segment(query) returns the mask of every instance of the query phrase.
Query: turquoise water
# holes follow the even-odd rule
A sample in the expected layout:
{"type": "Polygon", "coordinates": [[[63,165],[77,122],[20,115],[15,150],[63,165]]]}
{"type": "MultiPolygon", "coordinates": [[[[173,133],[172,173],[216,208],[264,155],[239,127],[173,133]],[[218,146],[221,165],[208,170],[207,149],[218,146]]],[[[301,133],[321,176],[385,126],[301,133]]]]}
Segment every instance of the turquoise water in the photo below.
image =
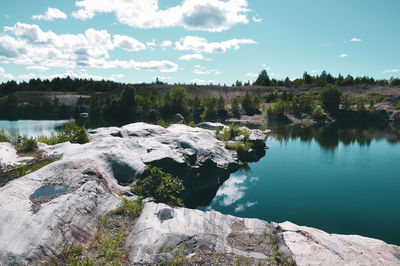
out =
{"type": "Polygon", "coordinates": [[[47,197],[54,196],[66,193],[68,190],[68,188],[63,186],[50,186],[46,187],[42,187],[37,189],[31,196],[32,199],[43,197],[47,197]]]}
{"type": "Polygon", "coordinates": [[[389,243],[400,244],[400,145],[397,134],[392,134],[371,130],[326,130],[320,131],[300,130],[301,132],[290,132],[276,133],[267,139],[267,144],[270,148],[260,162],[249,164],[250,172],[241,171],[233,174],[219,189],[216,196],[209,206],[199,209],[212,209],[228,214],[244,217],[254,217],[269,221],[282,222],[287,220],[300,225],[315,227],[331,233],[357,234],[381,239],[389,243]]]}
{"type": "Polygon", "coordinates": [[[20,135],[26,135],[30,137],[36,137],[42,135],[50,135],[52,132],[55,133],[56,126],[60,126],[68,122],[70,120],[18,120],[16,121],[0,120],[0,129],[14,129],[18,130],[20,135]]]}

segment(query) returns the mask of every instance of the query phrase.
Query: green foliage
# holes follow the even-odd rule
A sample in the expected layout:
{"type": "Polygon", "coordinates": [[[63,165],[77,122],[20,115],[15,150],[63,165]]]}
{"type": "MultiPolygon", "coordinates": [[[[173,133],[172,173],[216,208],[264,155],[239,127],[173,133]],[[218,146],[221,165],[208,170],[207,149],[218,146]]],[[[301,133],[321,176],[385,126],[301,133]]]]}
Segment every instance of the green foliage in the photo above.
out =
{"type": "Polygon", "coordinates": [[[400,101],[395,105],[394,109],[395,107],[395,110],[400,110],[400,101]]]}
{"type": "Polygon", "coordinates": [[[356,101],[356,107],[357,111],[361,111],[365,110],[365,104],[364,99],[360,97],[360,99],[359,97],[356,101]]]}
{"type": "Polygon", "coordinates": [[[338,111],[340,102],[341,102],[341,93],[338,87],[334,85],[327,85],[329,86],[325,87],[321,94],[321,98],[324,109],[328,111],[330,113],[334,113],[338,111]]]}
{"type": "Polygon", "coordinates": [[[161,119],[157,121],[156,124],[165,128],[168,128],[172,123],[171,121],[167,120],[165,120],[161,119]]]}
{"type": "Polygon", "coordinates": [[[238,153],[247,152],[253,147],[252,143],[250,142],[239,142],[237,143],[226,143],[225,146],[226,149],[233,150],[237,151],[238,153]]]}
{"type": "Polygon", "coordinates": [[[253,85],[262,86],[269,86],[270,84],[270,80],[266,70],[264,68],[260,73],[258,77],[254,83],[253,84],[253,85]]]}
{"type": "Polygon", "coordinates": [[[125,198],[123,198],[123,201],[119,207],[114,211],[116,214],[120,214],[127,215],[133,217],[137,217],[141,214],[143,207],[143,199],[140,197],[137,198],[137,199],[133,201],[129,201],[125,198]]]}
{"type": "Polygon", "coordinates": [[[259,114],[260,112],[259,108],[260,102],[259,98],[257,96],[253,96],[251,97],[247,92],[246,94],[242,99],[241,103],[242,107],[245,111],[247,115],[252,115],[259,114]]]}
{"type": "Polygon", "coordinates": [[[25,167],[26,166],[22,164],[18,166],[13,170],[14,175],[16,178],[26,175],[28,173],[28,169],[25,167]]]}
{"type": "Polygon", "coordinates": [[[239,107],[240,109],[240,101],[238,97],[235,97],[232,102],[231,105],[231,109],[233,116],[238,117],[240,116],[239,107]]]}
{"type": "Polygon", "coordinates": [[[220,133],[221,129],[217,127],[216,130],[216,138],[222,141],[229,141],[234,139],[235,137],[240,136],[244,136],[245,140],[249,138],[250,134],[250,132],[245,129],[242,129],[237,126],[231,126],[233,127],[225,128],[224,129],[221,135],[220,133]]]}
{"type": "Polygon", "coordinates": [[[74,123],[74,122],[70,122],[58,130],[57,134],[53,134],[52,133],[50,137],[45,136],[41,136],[37,138],[39,142],[45,143],[49,145],[53,145],[64,142],[68,141],[72,143],[76,143],[83,144],[89,142],[89,139],[86,128],[83,126],[79,126],[74,123]]]}
{"type": "Polygon", "coordinates": [[[70,265],[71,266],[93,266],[95,265],[95,261],[92,260],[88,257],[84,258],[86,259],[74,258],[70,265]]]}
{"type": "MultiPolygon", "coordinates": [[[[163,260],[157,263],[156,265],[166,265],[173,266],[182,265],[186,265],[189,261],[185,254],[186,247],[184,246],[180,247],[182,248],[177,249],[177,250],[173,259],[171,260],[163,260]]],[[[174,249],[174,246],[170,246],[170,247],[165,248],[164,253],[166,255],[170,254],[174,249]]]]}
{"type": "Polygon", "coordinates": [[[174,177],[170,174],[165,172],[161,169],[157,167],[148,167],[148,173],[146,177],[137,180],[135,185],[134,190],[136,194],[145,197],[153,197],[155,201],[165,203],[170,205],[183,206],[183,202],[180,196],[184,189],[183,181],[177,177],[174,177]]]}
{"type": "Polygon", "coordinates": [[[312,111],[312,117],[315,119],[321,119],[325,117],[324,112],[322,108],[318,103],[317,105],[315,105],[312,111]]]}
{"type": "Polygon", "coordinates": [[[31,152],[36,150],[37,148],[37,143],[36,139],[32,137],[28,138],[27,136],[23,136],[21,140],[21,147],[24,152],[31,152]]]}
{"type": "Polygon", "coordinates": [[[117,232],[116,236],[114,236],[106,230],[106,235],[100,240],[98,248],[98,254],[103,256],[100,260],[99,259],[100,264],[108,262],[111,262],[112,265],[122,265],[121,260],[122,255],[121,248],[126,239],[126,235],[124,232],[120,231],[117,232]]]}

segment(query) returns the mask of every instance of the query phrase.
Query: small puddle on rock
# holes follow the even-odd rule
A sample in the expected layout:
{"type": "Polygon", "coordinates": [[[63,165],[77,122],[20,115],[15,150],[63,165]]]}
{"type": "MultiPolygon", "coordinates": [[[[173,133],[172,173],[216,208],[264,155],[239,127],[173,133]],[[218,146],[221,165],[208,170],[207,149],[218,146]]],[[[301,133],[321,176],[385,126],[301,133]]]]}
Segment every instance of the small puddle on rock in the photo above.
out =
{"type": "Polygon", "coordinates": [[[68,190],[68,188],[64,186],[48,186],[44,187],[41,187],[36,190],[31,196],[30,198],[32,199],[36,199],[42,197],[50,197],[55,196],[66,193],[68,190]]]}
{"type": "Polygon", "coordinates": [[[31,210],[33,213],[37,213],[40,209],[42,204],[44,204],[58,197],[59,196],[68,192],[68,187],[59,185],[54,185],[52,186],[46,186],[38,188],[30,197],[30,199],[32,203],[31,210]]]}

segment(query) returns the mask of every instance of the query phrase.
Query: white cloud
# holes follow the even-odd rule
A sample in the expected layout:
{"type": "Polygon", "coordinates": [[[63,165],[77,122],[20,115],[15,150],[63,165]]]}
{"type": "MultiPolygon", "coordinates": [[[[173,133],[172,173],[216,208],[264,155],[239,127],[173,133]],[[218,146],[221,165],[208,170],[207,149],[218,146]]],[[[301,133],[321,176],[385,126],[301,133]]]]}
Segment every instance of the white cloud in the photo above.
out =
{"type": "Polygon", "coordinates": [[[122,78],[125,75],[121,74],[113,74],[109,76],[92,75],[87,73],[83,71],[77,73],[70,70],[63,73],[53,74],[49,75],[37,74],[31,73],[18,75],[18,78],[22,80],[27,80],[40,78],[41,79],[49,79],[49,80],[53,79],[57,77],[64,78],[68,76],[71,78],[87,79],[100,80],[113,80],[122,78]]]}
{"type": "Polygon", "coordinates": [[[268,71],[271,70],[271,67],[267,66],[267,64],[262,64],[262,67],[266,70],[268,71]]]}
{"type": "Polygon", "coordinates": [[[339,56],[341,58],[348,57],[348,55],[344,53],[339,56]]]}
{"type": "Polygon", "coordinates": [[[195,65],[194,73],[196,74],[203,75],[208,75],[212,74],[215,75],[219,75],[222,73],[220,72],[215,69],[207,69],[204,67],[199,65],[195,65]]]}
{"type": "Polygon", "coordinates": [[[182,51],[193,51],[197,53],[223,53],[230,49],[235,49],[235,50],[239,49],[241,45],[248,44],[256,44],[255,40],[249,39],[233,39],[225,41],[219,42],[208,42],[206,38],[203,38],[195,36],[187,36],[180,39],[180,41],[175,43],[175,49],[182,51]]]}
{"type": "Polygon", "coordinates": [[[258,14],[257,16],[253,16],[252,19],[254,22],[258,23],[262,22],[262,18],[261,17],[260,18],[258,14]]]}
{"type": "Polygon", "coordinates": [[[10,73],[6,73],[5,69],[0,66],[0,78],[3,79],[14,79],[14,75],[10,73]]]}
{"type": "Polygon", "coordinates": [[[131,37],[127,36],[119,35],[118,34],[113,36],[113,42],[115,46],[128,51],[139,51],[144,50],[146,49],[146,45],[139,41],[131,37]]]}
{"type": "Polygon", "coordinates": [[[168,40],[163,41],[160,45],[162,47],[168,47],[172,46],[172,41],[168,40]]]}
{"type": "Polygon", "coordinates": [[[29,66],[25,68],[28,70],[41,71],[45,71],[49,69],[50,68],[42,66],[36,65],[32,65],[34,66],[29,66]]]}
{"type": "Polygon", "coordinates": [[[387,74],[390,73],[399,73],[400,71],[400,69],[389,69],[391,70],[386,70],[381,73],[387,74]]]}
{"type": "Polygon", "coordinates": [[[110,51],[116,48],[120,48],[131,51],[135,51],[145,48],[145,45],[133,38],[127,36],[115,35],[112,42],[111,35],[105,30],[96,30],[92,28],[86,30],[84,34],[64,34],[58,35],[51,31],[45,32],[41,30],[39,26],[35,25],[25,24],[18,22],[12,27],[4,27],[4,31],[12,33],[15,37],[12,37],[8,35],[0,36],[0,60],[9,60],[16,64],[31,66],[38,66],[48,68],[56,67],[74,69],[78,67],[105,68],[131,68],[139,70],[143,70],[169,72],[177,71],[178,67],[175,63],[164,60],[158,61],[154,60],[143,62],[138,62],[134,60],[110,60],[109,50],[110,51]]]}
{"type": "Polygon", "coordinates": [[[93,18],[96,14],[103,13],[115,13],[117,20],[121,23],[137,28],[157,28],[174,27],[178,26],[190,30],[200,30],[214,32],[218,32],[229,29],[236,24],[248,24],[247,13],[249,11],[247,8],[247,0],[231,0],[227,1],[213,0],[184,0],[182,4],[162,10],[158,6],[158,0],[132,0],[128,1],[124,0],[102,1],[94,0],[82,0],[75,3],[78,9],[71,14],[76,18],[82,20],[93,18]]]}
{"type": "Polygon", "coordinates": [[[43,14],[37,15],[32,16],[32,19],[37,20],[44,20],[51,21],[55,19],[67,19],[67,15],[65,13],[58,9],[49,7],[47,11],[43,14]]]}
{"type": "Polygon", "coordinates": [[[350,42],[361,42],[362,40],[360,38],[354,37],[351,39],[350,38],[350,42]]]}
{"type": "Polygon", "coordinates": [[[195,78],[197,79],[193,79],[189,82],[194,83],[205,83],[206,81],[201,79],[195,78]]]}
{"type": "Polygon", "coordinates": [[[179,60],[187,61],[195,59],[200,60],[212,61],[211,60],[210,58],[205,58],[203,55],[199,54],[185,54],[187,55],[183,55],[179,57],[179,60]]]}
{"type": "Polygon", "coordinates": [[[252,78],[258,77],[259,74],[250,72],[245,75],[252,78]]]}

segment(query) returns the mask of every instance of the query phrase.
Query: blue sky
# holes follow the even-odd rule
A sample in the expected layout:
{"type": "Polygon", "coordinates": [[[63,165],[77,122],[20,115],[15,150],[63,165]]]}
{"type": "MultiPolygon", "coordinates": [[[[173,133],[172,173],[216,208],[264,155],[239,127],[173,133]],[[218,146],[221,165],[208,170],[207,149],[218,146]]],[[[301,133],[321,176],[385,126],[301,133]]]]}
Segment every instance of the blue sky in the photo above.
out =
{"type": "Polygon", "coordinates": [[[47,0],[2,0],[0,15],[0,83],[10,79],[25,80],[32,78],[52,78],[56,76],[65,76],[100,79],[111,79],[116,81],[133,83],[154,81],[156,77],[169,83],[199,83],[230,84],[237,80],[253,80],[264,67],[271,76],[279,79],[300,77],[305,70],[314,75],[324,70],[334,74],[368,75],[377,78],[400,77],[400,37],[398,33],[400,24],[400,0],[335,0],[224,0],[112,0],[108,1],[90,0],[65,1],[47,0]]]}

